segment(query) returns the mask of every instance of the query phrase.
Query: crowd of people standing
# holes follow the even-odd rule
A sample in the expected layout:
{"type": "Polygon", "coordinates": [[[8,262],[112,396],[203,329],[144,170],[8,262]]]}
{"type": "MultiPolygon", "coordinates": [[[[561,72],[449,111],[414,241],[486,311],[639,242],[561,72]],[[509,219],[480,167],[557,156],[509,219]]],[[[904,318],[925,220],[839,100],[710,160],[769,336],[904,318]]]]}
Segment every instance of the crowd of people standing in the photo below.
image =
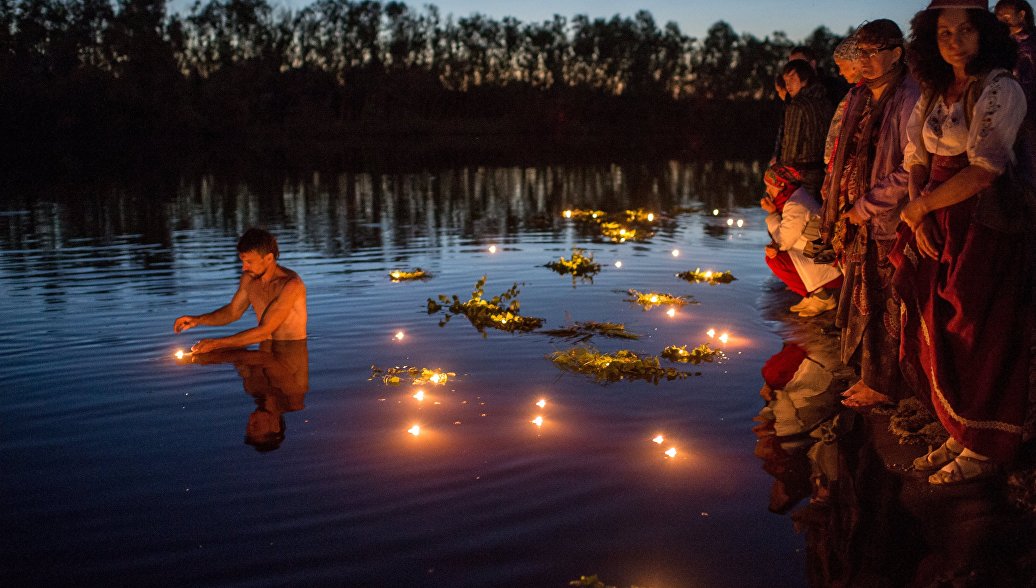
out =
{"type": "Polygon", "coordinates": [[[991,476],[1014,459],[1023,440],[1025,420],[1032,406],[1029,376],[1033,345],[1036,222],[1033,197],[1036,114],[1036,33],[1031,6],[1024,0],[1000,0],[991,12],[987,0],[934,0],[912,20],[909,39],[895,22],[884,18],[866,22],[836,48],[833,57],[845,84],[841,88],[816,70],[816,57],[803,47],[793,51],[774,84],[786,108],[771,164],[764,177],[766,196],[760,201],[773,242],[766,249],[766,262],[787,286],[803,298],[789,310],[806,317],[832,311],[840,334],[841,358],[860,378],[843,393],[845,405],[860,410],[916,397],[929,407],[950,435],[946,443],[914,461],[932,485],[956,484],[991,476]]]}

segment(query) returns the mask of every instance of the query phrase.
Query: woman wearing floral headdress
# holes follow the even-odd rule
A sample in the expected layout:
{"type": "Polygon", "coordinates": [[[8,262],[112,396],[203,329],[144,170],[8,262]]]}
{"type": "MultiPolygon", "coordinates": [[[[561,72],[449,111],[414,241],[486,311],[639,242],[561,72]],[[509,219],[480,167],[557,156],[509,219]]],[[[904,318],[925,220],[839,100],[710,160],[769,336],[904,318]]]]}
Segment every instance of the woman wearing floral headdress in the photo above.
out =
{"type": "Polygon", "coordinates": [[[904,224],[892,259],[897,268],[894,283],[903,301],[903,331],[900,357],[904,375],[927,396],[951,438],[942,446],[913,462],[916,470],[931,472],[929,483],[937,485],[954,484],[987,476],[1014,457],[1021,439],[1028,394],[1028,283],[1032,273],[1023,244],[1027,227],[1019,227],[1015,194],[995,182],[1014,161],[1013,145],[1026,112],[1025,96],[1020,86],[1009,74],[1017,53],[1006,28],[988,10],[987,1],[935,0],[912,20],[911,65],[924,90],[908,124],[910,143],[904,162],[910,173],[910,203],[900,212],[904,224]]]}

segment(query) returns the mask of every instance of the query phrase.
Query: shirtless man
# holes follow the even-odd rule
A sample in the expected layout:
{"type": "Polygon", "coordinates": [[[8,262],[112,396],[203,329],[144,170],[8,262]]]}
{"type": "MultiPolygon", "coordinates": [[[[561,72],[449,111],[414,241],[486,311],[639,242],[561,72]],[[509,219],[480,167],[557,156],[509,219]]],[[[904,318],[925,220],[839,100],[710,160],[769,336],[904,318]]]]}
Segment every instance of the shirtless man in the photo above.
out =
{"type": "Polygon", "coordinates": [[[206,353],[217,349],[242,347],[268,340],[282,341],[306,339],[307,308],[305,287],[300,277],[294,272],[277,264],[279,251],[275,237],[266,231],[253,228],[244,233],[237,243],[238,256],[242,263],[242,274],[238,289],[230,303],[212,312],[201,315],[187,315],[177,318],[174,323],[174,332],[179,333],[199,325],[222,326],[240,319],[250,305],[258,318],[257,326],[227,337],[201,340],[192,347],[193,353],[206,353]]]}

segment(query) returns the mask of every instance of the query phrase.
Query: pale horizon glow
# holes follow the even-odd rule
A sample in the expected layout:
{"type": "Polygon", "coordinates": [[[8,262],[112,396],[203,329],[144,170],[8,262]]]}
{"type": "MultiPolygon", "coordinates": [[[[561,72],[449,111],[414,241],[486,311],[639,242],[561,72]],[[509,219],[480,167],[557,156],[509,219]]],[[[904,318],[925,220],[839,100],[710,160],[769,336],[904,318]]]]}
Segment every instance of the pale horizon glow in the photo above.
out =
{"type": "MultiPolygon", "coordinates": [[[[927,6],[928,1],[874,0],[866,3],[846,0],[775,2],[771,0],[740,0],[736,2],[719,2],[703,0],[642,0],[638,2],[621,2],[613,0],[570,0],[566,2],[531,0],[520,3],[498,0],[423,0],[404,2],[412,9],[420,11],[429,3],[439,8],[443,20],[450,14],[456,19],[477,13],[499,20],[510,15],[524,23],[549,21],[556,13],[569,21],[576,15],[608,19],[616,15],[630,19],[640,10],[648,10],[660,30],[669,22],[675,22],[683,33],[700,39],[704,38],[709,27],[719,21],[728,22],[737,34],[748,33],[762,39],[780,31],[793,41],[801,41],[821,25],[840,35],[868,20],[888,18],[896,22],[905,33],[909,33],[909,22],[913,15],[927,6]]],[[[273,8],[297,10],[313,4],[313,0],[269,0],[273,8]]],[[[194,0],[169,0],[169,12],[188,12],[194,0]]]]}

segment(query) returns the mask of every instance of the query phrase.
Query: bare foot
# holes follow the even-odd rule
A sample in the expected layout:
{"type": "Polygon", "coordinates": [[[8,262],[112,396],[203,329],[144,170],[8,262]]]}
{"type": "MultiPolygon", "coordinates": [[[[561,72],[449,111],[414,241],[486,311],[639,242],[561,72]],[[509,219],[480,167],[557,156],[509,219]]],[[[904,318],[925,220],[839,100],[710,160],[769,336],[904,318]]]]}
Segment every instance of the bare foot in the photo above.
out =
{"type": "Polygon", "coordinates": [[[866,408],[888,403],[892,402],[891,398],[884,394],[866,385],[862,381],[853,387],[861,387],[858,391],[842,401],[842,404],[851,408],[866,408]]]}
{"type": "Polygon", "coordinates": [[[850,387],[841,393],[841,397],[847,398],[854,395],[859,392],[863,391],[865,389],[869,388],[861,379],[850,387]]]}

